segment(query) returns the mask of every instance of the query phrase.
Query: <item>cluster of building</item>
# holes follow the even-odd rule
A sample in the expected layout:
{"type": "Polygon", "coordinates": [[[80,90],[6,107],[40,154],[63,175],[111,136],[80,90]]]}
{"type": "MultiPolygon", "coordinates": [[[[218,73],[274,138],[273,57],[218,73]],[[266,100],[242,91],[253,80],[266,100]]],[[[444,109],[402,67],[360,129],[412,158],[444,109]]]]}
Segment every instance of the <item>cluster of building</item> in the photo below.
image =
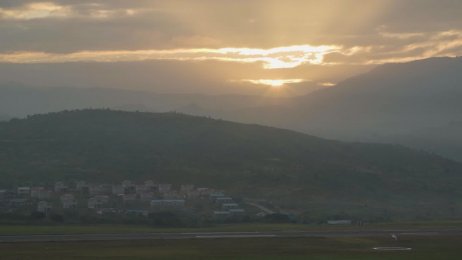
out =
{"type": "Polygon", "coordinates": [[[150,213],[164,211],[182,211],[187,210],[192,211],[197,210],[197,204],[205,204],[200,209],[207,212],[199,212],[221,217],[245,214],[245,210],[231,197],[227,196],[222,192],[209,188],[199,188],[189,184],[177,185],[156,183],[150,180],[138,183],[126,179],[123,183],[113,184],[93,184],[82,181],[67,183],[59,181],[49,186],[25,186],[0,190],[0,212],[6,213],[17,212],[27,212],[36,211],[46,215],[52,212],[75,211],[82,211],[101,215],[110,214],[134,214],[146,216],[150,213]]]}
{"type": "Polygon", "coordinates": [[[225,218],[236,215],[244,215],[246,211],[242,208],[241,208],[240,204],[236,203],[232,197],[227,196],[222,192],[213,192],[209,194],[210,201],[211,200],[215,205],[216,210],[213,211],[214,216],[217,217],[225,218]]]}

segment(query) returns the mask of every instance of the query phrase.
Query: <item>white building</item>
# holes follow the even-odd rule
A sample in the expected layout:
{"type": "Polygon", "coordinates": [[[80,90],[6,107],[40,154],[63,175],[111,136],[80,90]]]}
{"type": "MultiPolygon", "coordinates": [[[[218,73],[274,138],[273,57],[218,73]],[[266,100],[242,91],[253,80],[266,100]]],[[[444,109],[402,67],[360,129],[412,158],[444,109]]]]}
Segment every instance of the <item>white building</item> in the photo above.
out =
{"type": "Polygon", "coordinates": [[[65,182],[59,181],[55,183],[54,187],[54,191],[59,193],[64,192],[66,191],[68,187],[63,183],[65,182]]]}
{"type": "Polygon", "coordinates": [[[65,194],[61,196],[62,207],[65,209],[69,209],[76,208],[77,204],[77,203],[73,194],[65,194]]]}
{"type": "Polygon", "coordinates": [[[350,220],[329,220],[326,222],[330,225],[351,225],[352,223],[352,221],[350,220]]]}
{"type": "Polygon", "coordinates": [[[139,194],[143,192],[148,191],[148,189],[144,184],[142,185],[136,185],[135,188],[136,193],[139,194]]]}
{"type": "Polygon", "coordinates": [[[158,191],[161,193],[165,193],[170,191],[172,186],[171,184],[159,184],[158,187],[158,191]]]}
{"type": "Polygon", "coordinates": [[[212,192],[209,194],[209,198],[213,201],[216,201],[216,199],[221,197],[225,197],[225,194],[222,192],[212,192]]]}
{"type": "Polygon", "coordinates": [[[109,201],[109,196],[105,195],[98,195],[88,199],[88,208],[93,209],[98,208],[108,203],[109,201]]]}
{"type": "Polygon", "coordinates": [[[223,203],[222,205],[222,209],[224,210],[228,210],[235,209],[239,208],[239,204],[235,203],[223,203]]]}
{"type": "Polygon", "coordinates": [[[17,190],[17,194],[21,196],[30,196],[31,188],[29,187],[18,187],[17,190]]]}
{"type": "Polygon", "coordinates": [[[162,199],[158,200],[152,200],[151,203],[151,208],[154,210],[179,210],[184,209],[185,205],[185,200],[181,199],[162,199]]]}
{"type": "Polygon", "coordinates": [[[108,193],[109,193],[112,191],[112,187],[111,186],[107,187],[106,185],[89,185],[88,188],[90,197],[91,196],[102,195],[108,193]]]}
{"type": "Polygon", "coordinates": [[[32,198],[36,198],[42,200],[51,198],[52,192],[43,187],[32,187],[30,193],[30,195],[32,198]]]}
{"type": "Polygon", "coordinates": [[[88,188],[88,186],[85,181],[77,181],[76,184],[76,189],[79,191],[81,191],[87,188],[88,188]]]}

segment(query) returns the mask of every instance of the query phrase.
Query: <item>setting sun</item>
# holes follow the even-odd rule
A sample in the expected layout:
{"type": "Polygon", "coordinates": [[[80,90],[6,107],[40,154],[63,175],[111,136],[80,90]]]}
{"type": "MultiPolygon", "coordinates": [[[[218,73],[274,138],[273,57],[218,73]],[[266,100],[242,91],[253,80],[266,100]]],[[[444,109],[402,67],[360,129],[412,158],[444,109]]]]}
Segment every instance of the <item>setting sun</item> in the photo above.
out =
{"type": "Polygon", "coordinates": [[[243,82],[246,82],[258,85],[264,85],[269,86],[273,88],[282,88],[288,84],[300,83],[304,81],[303,79],[264,79],[252,80],[248,79],[250,80],[243,80],[243,82]]]}

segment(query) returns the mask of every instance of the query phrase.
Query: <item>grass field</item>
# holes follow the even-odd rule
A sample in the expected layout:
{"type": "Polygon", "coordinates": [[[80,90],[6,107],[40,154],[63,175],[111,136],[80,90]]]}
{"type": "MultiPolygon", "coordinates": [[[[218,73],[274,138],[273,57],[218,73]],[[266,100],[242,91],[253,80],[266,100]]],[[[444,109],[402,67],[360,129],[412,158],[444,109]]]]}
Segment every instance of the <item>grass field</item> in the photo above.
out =
{"type": "Polygon", "coordinates": [[[273,238],[205,239],[173,240],[129,241],[75,242],[45,243],[10,243],[0,244],[1,259],[206,259],[277,259],[290,260],[294,259],[333,260],[339,259],[346,260],[383,260],[387,259],[408,260],[416,259],[421,260],[460,260],[462,255],[462,237],[405,237],[396,242],[387,237],[375,237],[371,238],[273,238]],[[391,252],[378,252],[371,249],[378,246],[397,246],[412,247],[413,251],[391,252]]]}
{"type": "Polygon", "coordinates": [[[439,222],[408,222],[377,224],[370,224],[362,227],[354,226],[339,226],[317,225],[287,224],[261,224],[263,223],[217,225],[199,228],[162,228],[150,226],[130,225],[0,225],[0,235],[40,234],[75,234],[114,233],[134,233],[157,232],[217,232],[221,231],[226,232],[251,232],[256,231],[260,232],[271,231],[315,231],[338,230],[353,230],[392,229],[421,229],[444,228],[458,228],[462,229],[462,221],[441,221],[439,222]]]}

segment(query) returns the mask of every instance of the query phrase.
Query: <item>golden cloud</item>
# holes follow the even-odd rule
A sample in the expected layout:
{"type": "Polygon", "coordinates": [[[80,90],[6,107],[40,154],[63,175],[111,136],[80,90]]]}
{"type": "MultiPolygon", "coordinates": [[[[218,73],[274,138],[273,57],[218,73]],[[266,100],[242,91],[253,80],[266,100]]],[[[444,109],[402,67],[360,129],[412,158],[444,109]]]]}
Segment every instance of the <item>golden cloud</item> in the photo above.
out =
{"type": "Polygon", "coordinates": [[[222,48],[214,49],[206,48],[184,49],[160,50],[130,50],[108,51],[84,51],[66,54],[62,54],[39,52],[20,52],[0,54],[0,62],[11,63],[56,63],[79,62],[125,62],[130,61],[163,60],[198,61],[216,60],[219,61],[243,63],[262,63],[264,69],[279,69],[294,68],[304,64],[322,64],[325,54],[339,51],[342,48],[338,46],[327,46],[295,45],[268,49],[246,48],[222,48]]]}
{"type": "Polygon", "coordinates": [[[69,7],[61,6],[51,2],[41,2],[37,3],[31,3],[27,5],[12,9],[6,9],[0,8],[0,18],[6,19],[19,20],[26,20],[43,18],[54,17],[65,17],[70,15],[72,11],[69,7]]]}
{"type": "Polygon", "coordinates": [[[0,19],[13,20],[28,20],[50,18],[71,18],[80,17],[102,19],[113,17],[128,16],[133,16],[142,11],[141,10],[131,9],[105,9],[101,6],[97,4],[82,4],[82,6],[90,7],[87,14],[80,13],[71,6],[61,5],[51,2],[37,2],[13,8],[0,8],[0,19]]]}
{"type": "MultiPolygon", "coordinates": [[[[290,69],[309,64],[320,65],[370,65],[405,62],[439,56],[445,56],[454,57],[462,54],[462,31],[456,30],[450,30],[441,32],[427,33],[423,39],[413,40],[410,33],[399,34],[395,33],[390,35],[386,33],[383,37],[393,37],[409,41],[396,46],[378,45],[344,47],[337,45],[294,45],[266,49],[260,48],[192,48],[170,49],[134,50],[85,51],[69,53],[25,52],[0,53],[0,62],[5,63],[59,63],[82,62],[130,62],[154,60],[199,61],[219,61],[237,63],[258,63],[265,69],[290,69]]],[[[413,35],[421,35],[417,33],[413,35]]]]}
{"type": "Polygon", "coordinates": [[[288,84],[292,84],[299,83],[306,81],[307,80],[301,79],[255,79],[242,79],[244,80],[240,80],[240,82],[245,82],[257,85],[264,85],[274,87],[276,88],[284,86],[288,84]]]}

